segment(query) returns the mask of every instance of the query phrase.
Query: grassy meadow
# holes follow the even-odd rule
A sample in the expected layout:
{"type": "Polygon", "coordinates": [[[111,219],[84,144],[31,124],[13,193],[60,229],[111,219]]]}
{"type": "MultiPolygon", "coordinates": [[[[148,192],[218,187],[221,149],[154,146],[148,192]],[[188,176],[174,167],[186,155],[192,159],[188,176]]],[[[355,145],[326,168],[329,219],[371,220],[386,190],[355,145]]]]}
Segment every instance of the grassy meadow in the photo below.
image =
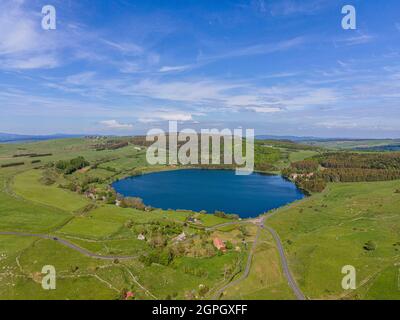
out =
{"type": "MultiPolygon", "coordinates": [[[[123,208],[103,200],[88,197],[83,190],[73,191],[65,187],[70,184],[89,185],[89,189],[106,190],[112,181],[131,175],[176,168],[146,165],[145,147],[132,144],[111,150],[93,147],[104,143],[104,139],[81,138],[18,144],[0,144],[0,166],[20,162],[25,164],[11,167],[0,167],[0,232],[41,233],[64,239],[79,247],[101,256],[130,256],[125,260],[112,259],[104,260],[87,256],[53,240],[13,235],[0,235],[0,299],[122,299],[125,291],[133,291],[136,299],[208,299],[221,287],[240,277],[243,272],[257,229],[254,224],[235,221],[226,217],[194,212],[152,209],[148,211],[132,208],[123,208]],[[83,156],[91,165],[69,174],[57,174],[51,183],[44,183],[52,164],[60,160],[68,161],[77,156],[83,156]],[[57,271],[57,290],[49,291],[41,289],[41,268],[45,265],[54,265],[57,271]],[[226,253],[218,252],[211,242],[217,236],[230,245],[226,253]],[[183,232],[186,238],[180,242],[175,238],[183,232]],[[139,235],[144,235],[145,240],[138,240],[139,235]],[[225,223],[231,224],[212,228],[225,223]]],[[[326,190],[272,212],[266,223],[277,231],[283,243],[292,273],[303,292],[309,299],[400,299],[398,283],[400,263],[400,202],[400,181],[360,183],[330,183],[326,190]],[[357,271],[357,291],[344,291],[341,287],[343,265],[353,265],[357,271]],[[373,242],[374,250],[365,250],[367,242],[373,242]]],[[[271,235],[263,230],[257,244],[248,277],[225,291],[221,299],[291,299],[295,298],[284,276],[276,245],[271,235]]],[[[322,149],[283,141],[258,141],[256,149],[256,163],[261,171],[277,172],[295,162],[307,159],[320,153],[322,149]]]]}

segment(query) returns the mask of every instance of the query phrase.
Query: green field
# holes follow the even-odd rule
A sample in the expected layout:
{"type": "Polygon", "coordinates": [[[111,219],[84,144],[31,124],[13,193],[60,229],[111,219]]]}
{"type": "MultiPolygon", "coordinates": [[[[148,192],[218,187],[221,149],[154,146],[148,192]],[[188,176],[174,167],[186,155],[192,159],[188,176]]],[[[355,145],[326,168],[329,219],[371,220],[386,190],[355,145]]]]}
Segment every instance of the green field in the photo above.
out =
{"type": "MultiPolygon", "coordinates": [[[[161,170],[177,169],[164,166],[148,166],[145,160],[145,149],[137,150],[132,144],[113,150],[97,150],[93,147],[104,140],[89,139],[68,139],[30,143],[0,145],[0,165],[16,162],[25,162],[20,166],[0,168],[0,232],[40,233],[63,239],[87,252],[104,257],[129,256],[129,259],[99,259],[52,240],[29,236],[0,235],[0,299],[121,299],[127,290],[133,291],[136,299],[210,299],[220,288],[243,275],[250,248],[255,238],[257,226],[247,221],[239,221],[202,213],[169,210],[122,208],[99,197],[94,199],[87,196],[87,192],[107,192],[112,181],[126,176],[161,170]],[[71,174],[64,174],[53,169],[58,160],[68,160],[82,155],[91,165],[71,174]],[[41,268],[45,265],[54,265],[57,271],[57,290],[49,291],[41,289],[41,268]],[[212,244],[216,236],[230,244],[226,253],[219,253],[212,244]],[[33,158],[28,155],[16,156],[29,153],[52,154],[33,158]],[[43,183],[45,176],[55,177],[51,183],[43,183]],[[186,238],[180,242],[175,238],[183,232],[186,238]],[[139,235],[144,235],[144,240],[139,240],[139,235]],[[79,186],[72,190],[69,185],[79,186]]],[[[265,223],[277,231],[282,241],[292,274],[307,299],[399,299],[400,235],[400,181],[360,183],[330,183],[326,190],[267,214],[272,216],[265,223]],[[357,273],[357,290],[346,291],[341,288],[342,268],[345,264],[355,266],[357,273]],[[374,250],[365,250],[366,243],[373,241],[374,250]]],[[[296,299],[285,277],[275,241],[267,231],[263,229],[252,258],[248,277],[223,291],[222,299],[296,299]]],[[[277,172],[294,162],[304,160],[321,153],[322,149],[284,141],[259,141],[256,150],[256,163],[267,172],[277,172]]]]}
{"type": "MultiPolygon", "coordinates": [[[[287,251],[292,269],[299,284],[308,297],[315,299],[334,299],[343,297],[360,299],[372,297],[380,297],[379,288],[384,287],[394,289],[395,285],[392,281],[395,267],[400,261],[399,235],[400,231],[400,216],[398,210],[400,206],[400,195],[394,191],[400,187],[400,181],[390,182],[331,184],[324,193],[316,195],[282,210],[278,210],[268,222],[279,233],[287,251]],[[351,265],[356,268],[359,289],[354,292],[344,291],[341,286],[341,281],[344,275],[340,272],[345,265],[351,265]],[[375,241],[377,250],[368,251],[363,248],[367,241],[375,241]]],[[[389,297],[400,299],[400,292],[398,288],[384,294],[389,297]]]]}

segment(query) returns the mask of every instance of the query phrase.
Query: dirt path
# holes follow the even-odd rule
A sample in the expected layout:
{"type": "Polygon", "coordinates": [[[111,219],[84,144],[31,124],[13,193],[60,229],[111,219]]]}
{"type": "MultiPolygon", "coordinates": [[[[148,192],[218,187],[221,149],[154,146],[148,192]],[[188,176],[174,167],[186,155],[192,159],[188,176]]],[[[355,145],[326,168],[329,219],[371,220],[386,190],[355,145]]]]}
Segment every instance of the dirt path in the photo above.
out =
{"type": "Polygon", "coordinates": [[[86,249],[80,247],[66,240],[57,237],[44,234],[34,234],[18,232],[0,232],[0,235],[8,235],[28,237],[34,237],[43,239],[52,240],[62,244],[80,253],[92,258],[104,260],[113,260],[117,259],[122,260],[133,259],[137,257],[135,256],[124,256],[112,255],[106,256],[93,253],[86,249]]]}

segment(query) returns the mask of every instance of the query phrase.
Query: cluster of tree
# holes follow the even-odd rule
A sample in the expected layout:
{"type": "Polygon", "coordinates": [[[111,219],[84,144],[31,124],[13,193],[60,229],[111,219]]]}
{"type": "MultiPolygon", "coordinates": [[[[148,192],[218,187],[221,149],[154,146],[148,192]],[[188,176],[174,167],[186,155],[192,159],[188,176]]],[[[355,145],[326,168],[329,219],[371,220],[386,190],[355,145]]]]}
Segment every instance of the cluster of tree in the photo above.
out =
{"type": "Polygon", "coordinates": [[[217,217],[229,219],[234,219],[238,220],[240,218],[239,215],[235,214],[228,214],[222,211],[216,211],[215,210],[214,215],[217,217]]]}
{"type": "Polygon", "coordinates": [[[40,180],[41,183],[48,186],[51,185],[52,185],[56,182],[57,178],[57,173],[52,170],[48,168],[49,169],[44,170],[42,174],[42,176],[40,180]]]}
{"type": "Polygon", "coordinates": [[[303,144],[289,140],[258,140],[258,142],[262,143],[265,145],[272,146],[277,148],[281,148],[288,149],[293,151],[306,150],[312,150],[317,151],[321,149],[319,148],[314,146],[303,144]]]}
{"type": "Polygon", "coordinates": [[[276,171],[278,169],[275,166],[269,163],[264,163],[256,162],[254,166],[255,171],[268,172],[276,171]]]}
{"type": "Polygon", "coordinates": [[[313,159],[299,161],[291,163],[290,168],[285,170],[289,170],[290,173],[299,173],[299,174],[316,172],[318,169],[319,165],[318,161],[317,161],[313,159]]]}
{"type": "Polygon", "coordinates": [[[396,169],[400,170],[400,152],[396,152],[392,153],[335,153],[325,154],[316,158],[324,168],[351,168],[374,169],[381,169],[392,170],[396,169]]]}
{"type": "Polygon", "coordinates": [[[123,148],[129,145],[129,143],[130,142],[126,141],[111,140],[104,143],[94,145],[93,148],[97,151],[110,150],[114,150],[118,149],[123,148]]]}
{"type": "Polygon", "coordinates": [[[313,192],[311,193],[317,192],[321,192],[326,188],[327,182],[322,178],[317,175],[310,177],[299,177],[296,181],[296,185],[301,189],[307,192],[313,192]]]}
{"type": "Polygon", "coordinates": [[[13,155],[13,158],[24,157],[28,157],[32,155],[35,155],[35,153],[23,153],[21,154],[17,154],[13,155]]]}
{"type": "MultiPolygon", "coordinates": [[[[94,189],[93,186],[94,183],[98,183],[102,181],[100,178],[96,177],[84,177],[86,178],[81,181],[77,180],[73,181],[68,182],[70,183],[64,185],[60,185],[61,188],[67,189],[71,191],[80,193],[81,194],[90,191],[98,196],[98,198],[102,198],[102,197],[107,195],[108,193],[109,192],[104,192],[101,194],[94,189]]],[[[115,199],[114,202],[112,203],[115,203],[115,199]]]]}
{"type": "Polygon", "coordinates": [[[85,158],[80,156],[80,157],[75,158],[68,161],[69,160],[61,160],[56,162],[55,167],[59,170],[63,172],[65,174],[71,174],[78,170],[88,166],[91,164],[89,162],[85,160],[85,158]]]}
{"type": "Polygon", "coordinates": [[[138,197],[125,197],[120,199],[120,207],[125,208],[132,208],[144,211],[146,210],[146,205],[144,204],[142,199],[138,197]]]}
{"type": "Polygon", "coordinates": [[[15,163],[10,163],[1,165],[1,168],[5,168],[10,167],[20,166],[26,164],[23,162],[13,162],[15,163]]]}
{"type": "Polygon", "coordinates": [[[335,152],[337,153],[328,153],[316,156],[311,159],[296,162],[292,163],[290,167],[283,170],[283,175],[294,179],[297,185],[304,190],[311,192],[321,192],[325,187],[328,182],[353,182],[384,181],[400,179],[400,153],[383,153],[379,154],[361,153],[335,152]],[[318,169],[321,165],[321,170],[318,169]]]}
{"type": "Polygon", "coordinates": [[[104,199],[107,204],[115,204],[117,199],[117,195],[115,191],[113,189],[109,189],[107,190],[103,190],[97,191],[97,194],[99,198],[104,199]]]}
{"type": "Polygon", "coordinates": [[[34,154],[30,155],[31,158],[44,157],[52,156],[54,154],[50,153],[45,153],[41,154],[34,154]]]}
{"type": "MultiPolygon", "coordinates": [[[[275,171],[278,169],[273,165],[280,160],[281,156],[281,152],[279,149],[264,145],[260,143],[256,142],[254,149],[254,166],[256,171],[275,171]]],[[[243,145],[243,151],[245,148],[243,145]]]]}
{"type": "Polygon", "coordinates": [[[334,169],[326,169],[320,172],[319,174],[325,181],[330,182],[360,182],[367,181],[365,182],[374,181],[384,181],[400,179],[400,170],[380,169],[351,168],[336,168],[334,169]]]}
{"type": "Polygon", "coordinates": [[[363,250],[369,251],[373,251],[375,250],[377,246],[375,242],[371,240],[369,240],[369,241],[365,243],[363,247],[365,249],[363,250]]]}
{"type": "Polygon", "coordinates": [[[144,254],[139,257],[139,261],[143,263],[146,266],[152,266],[150,265],[154,263],[166,266],[170,265],[174,258],[174,256],[172,250],[168,249],[163,249],[165,250],[153,250],[147,254],[144,254]]]}
{"type": "Polygon", "coordinates": [[[32,157],[30,158],[41,157],[52,156],[52,153],[45,153],[41,154],[35,153],[25,153],[23,154],[17,154],[13,155],[14,158],[23,157],[32,157]]]}

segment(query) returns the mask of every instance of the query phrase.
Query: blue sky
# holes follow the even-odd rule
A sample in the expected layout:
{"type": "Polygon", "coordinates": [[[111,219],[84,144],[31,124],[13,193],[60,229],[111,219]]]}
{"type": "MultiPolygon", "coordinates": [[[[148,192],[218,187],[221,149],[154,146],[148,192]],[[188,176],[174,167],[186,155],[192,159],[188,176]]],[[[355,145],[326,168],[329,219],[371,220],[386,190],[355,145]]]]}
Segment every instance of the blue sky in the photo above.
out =
{"type": "Polygon", "coordinates": [[[130,135],[146,133],[151,128],[166,127],[167,120],[179,120],[179,128],[254,128],[257,134],[290,135],[333,137],[400,137],[400,2],[396,0],[374,1],[297,0],[199,1],[59,0],[0,0],[0,132],[32,134],[69,133],[130,135]],[[57,9],[57,30],[41,29],[41,8],[49,3],[57,9]],[[357,30],[343,30],[341,8],[347,4],[353,5],[357,11],[357,30]]]}

